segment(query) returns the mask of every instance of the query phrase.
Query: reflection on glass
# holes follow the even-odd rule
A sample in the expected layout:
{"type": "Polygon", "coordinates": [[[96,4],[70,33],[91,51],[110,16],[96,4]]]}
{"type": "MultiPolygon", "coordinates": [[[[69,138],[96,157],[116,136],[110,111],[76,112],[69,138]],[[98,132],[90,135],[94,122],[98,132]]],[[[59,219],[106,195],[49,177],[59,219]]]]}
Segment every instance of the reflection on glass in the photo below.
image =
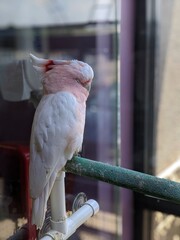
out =
{"type": "MultiPolygon", "coordinates": [[[[41,94],[41,83],[37,81],[37,76],[29,63],[28,55],[31,51],[39,56],[57,59],[78,59],[86,62],[92,66],[95,73],[95,77],[89,98],[87,104],[87,113],[83,148],[82,153],[83,156],[94,160],[116,165],[119,165],[119,151],[117,142],[118,136],[117,120],[118,114],[118,85],[117,72],[118,56],[117,39],[118,21],[116,11],[118,9],[116,1],[107,0],[99,1],[89,1],[85,2],[81,0],[76,1],[76,5],[72,0],[64,1],[33,1],[24,1],[21,7],[14,12],[14,4],[17,5],[17,1],[13,1],[12,5],[5,3],[0,3],[3,20],[0,24],[0,71],[1,75],[0,84],[0,112],[1,116],[0,138],[0,142],[3,143],[0,149],[1,160],[5,158],[5,160],[11,167],[16,155],[17,163],[13,168],[16,169],[17,177],[15,181],[13,180],[11,175],[7,174],[0,170],[0,209],[5,209],[0,220],[0,235],[5,239],[16,231],[19,223],[24,224],[25,213],[21,210],[21,205],[17,208],[17,201],[24,202],[24,196],[21,192],[21,171],[18,171],[20,165],[16,150],[16,146],[28,146],[32,121],[35,110],[33,104],[36,106],[41,94]],[[9,191],[5,191],[8,182],[14,181],[9,191]],[[10,212],[10,207],[13,202],[16,212],[10,212]],[[3,224],[6,224],[6,232],[4,236],[3,224]],[[5,147],[6,156],[2,155],[5,147]],[[4,201],[5,196],[9,201],[4,201]],[[18,189],[14,189],[15,184],[18,189]],[[11,148],[15,148],[14,152],[11,148]]],[[[71,239],[93,239],[111,240],[118,239],[121,234],[119,189],[107,184],[68,174],[67,173],[66,188],[68,210],[71,210],[71,205],[74,198],[79,192],[85,192],[88,198],[94,198],[99,202],[101,210],[97,216],[89,221],[74,234],[71,239]]],[[[0,165],[4,165],[3,160],[0,165]]]]}

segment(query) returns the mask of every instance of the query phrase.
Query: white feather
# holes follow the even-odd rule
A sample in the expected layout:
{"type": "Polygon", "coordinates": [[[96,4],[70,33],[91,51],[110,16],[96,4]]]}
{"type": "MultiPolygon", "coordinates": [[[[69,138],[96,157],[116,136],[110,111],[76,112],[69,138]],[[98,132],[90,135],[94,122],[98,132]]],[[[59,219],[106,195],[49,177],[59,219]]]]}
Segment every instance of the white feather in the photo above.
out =
{"type": "Polygon", "coordinates": [[[33,65],[34,69],[38,72],[40,73],[44,73],[46,68],[42,66],[43,67],[39,67],[35,65],[33,65]]]}
{"type": "Polygon", "coordinates": [[[33,64],[39,66],[43,65],[48,63],[50,61],[47,59],[39,58],[35,56],[32,54],[30,54],[30,58],[33,64]]]}

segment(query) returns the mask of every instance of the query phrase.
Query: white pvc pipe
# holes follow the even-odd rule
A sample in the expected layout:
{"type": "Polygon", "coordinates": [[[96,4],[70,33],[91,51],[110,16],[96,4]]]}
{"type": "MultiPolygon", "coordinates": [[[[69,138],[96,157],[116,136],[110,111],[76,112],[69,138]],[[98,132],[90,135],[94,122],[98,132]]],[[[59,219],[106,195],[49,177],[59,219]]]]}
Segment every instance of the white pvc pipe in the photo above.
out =
{"type": "Polygon", "coordinates": [[[53,231],[53,230],[47,233],[41,240],[65,240],[69,238],[76,230],[79,226],[80,226],[99,211],[99,204],[94,200],[90,199],[79,209],[68,218],[66,222],[67,222],[67,232],[65,235],[60,233],[60,232],[53,231]]]}
{"type": "Polygon", "coordinates": [[[52,230],[45,234],[45,236],[40,240],[65,240],[69,238],[76,230],[79,226],[80,226],[99,211],[99,205],[96,201],[91,199],[84,203],[84,205],[80,208],[68,218],[67,217],[66,212],[65,191],[65,185],[64,180],[65,176],[65,172],[61,171],[60,170],[57,177],[55,182],[50,196],[51,206],[51,226],[52,230]]]}
{"type": "Polygon", "coordinates": [[[95,200],[91,199],[90,199],[80,208],[70,216],[67,220],[68,227],[68,231],[65,238],[63,239],[68,239],[76,230],[79,227],[84,223],[91,217],[96,214],[99,210],[99,205],[95,200]]]}
{"type": "Polygon", "coordinates": [[[63,236],[64,235],[56,231],[52,230],[51,230],[47,233],[46,234],[43,238],[39,239],[42,240],[64,240],[63,236]]]}
{"type": "Polygon", "coordinates": [[[65,172],[61,171],[58,174],[58,175],[55,182],[50,196],[51,206],[51,225],[52,229],[64,234],[68,233],[67,232],[67,224],[66,220],[67,218],[66,211],[65,192],[65,185],[64,180],[65,176],[65,172]]]}
{"type": "Polygon", "coordinates": [[[48,236],[45,236],[39,240],[51,240],[54,239],[48,236]]]}

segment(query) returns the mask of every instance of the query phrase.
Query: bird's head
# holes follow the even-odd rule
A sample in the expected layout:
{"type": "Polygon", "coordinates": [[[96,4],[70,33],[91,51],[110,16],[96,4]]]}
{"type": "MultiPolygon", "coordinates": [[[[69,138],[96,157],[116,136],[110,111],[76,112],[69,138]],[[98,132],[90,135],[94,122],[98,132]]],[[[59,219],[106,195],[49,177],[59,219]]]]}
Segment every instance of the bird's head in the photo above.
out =
{"type": "Polygon", "coordinates": [[[94,74],[93,70],[88,64],[81,61],[76,60],[72,60],[71,62],[70,60],[70,68],[71,66],[73,71],[74,69],[74,80],[85,88],[89,91],[90,91],[91,87],[92,80],[94,76],[94,74]]]}
{"type": "Polygon", "coordinates": [[[43,74],[43,85],[47,88],[52,88],[56,87],[56,89],[60,90],[69,84],[79,87],[81,86],[89,92],[91,88],[91,85],[94,74],[93,70],[88,64],[81,61],[75,60],[50,60],[46,59],[38,58],[31,54],[30,53],[31,60],[35,69],[43,74]]]}

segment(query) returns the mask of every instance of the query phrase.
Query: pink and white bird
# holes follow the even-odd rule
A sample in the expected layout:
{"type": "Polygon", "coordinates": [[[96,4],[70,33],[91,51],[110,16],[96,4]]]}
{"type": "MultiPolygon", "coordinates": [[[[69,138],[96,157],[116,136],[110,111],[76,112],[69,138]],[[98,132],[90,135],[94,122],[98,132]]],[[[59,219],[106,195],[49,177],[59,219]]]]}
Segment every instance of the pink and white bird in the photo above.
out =
{"type": "Polygon", "coordinates": [[[81,150],[83,138],[85,121],[86,107],[86,103],[94,74],[92,68],[86,63],[76,60],[69,61],[63,60],[50,60],[38,58],[31,54],[31,60],[36,70],[42,73],[43,96],[36,110],[33,122],[31,135],[30,148],[30,165],[29,169],[30,187],[30,193],[33,200],[32,219],[32,224],[36,224],[37,228],[41,229],[45,218],[45,214],[47,206],[47,202],[49,197],[57,175],[60,170],[65,166],[66,162],[72,158],[74,154],[79,152],[81,150]]]}

